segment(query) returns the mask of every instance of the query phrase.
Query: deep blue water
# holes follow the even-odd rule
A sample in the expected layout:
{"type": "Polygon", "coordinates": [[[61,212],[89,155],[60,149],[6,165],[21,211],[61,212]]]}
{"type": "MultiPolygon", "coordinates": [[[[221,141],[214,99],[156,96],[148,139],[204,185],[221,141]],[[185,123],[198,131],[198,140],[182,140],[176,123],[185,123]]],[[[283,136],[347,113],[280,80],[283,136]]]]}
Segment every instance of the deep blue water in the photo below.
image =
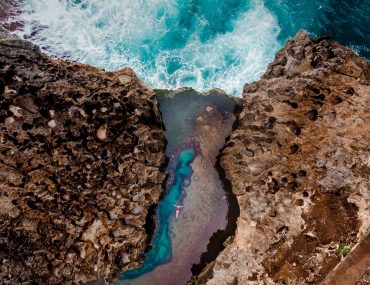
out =
{"type": "Polygon", "coordinates": [[[155,88],[176,88],[189,86],[201,91],[216,87],[221,88],[234,95],[240,95],[244,84],[258,79],[283,43],[300,29],[305,28],[315,36],[326,34],[345,45],[353,48],[362,56],[370,58],[370,0],[194,0],[22,0],[20,6],[22,12],[15,20],[24,22],[24,29],[17,34],[30,38],[52,54],[68,57],[111,70],[127,66],[132,67],[146,83],[155,88]]]}
{"type": "Polygon", "coordinates": [[[281,29],[278,40],[283,41],[287,38],[293,36],[298,30],[303,28],[309,31],[315,36],[328,35],[333,39],[356,50],[360,56],[370,59],[370,0],[306,0],[304,1],[300,0],[296,1],[290,0],[265,0],[265,5],[269,10],[274,11],[281,29]]]}

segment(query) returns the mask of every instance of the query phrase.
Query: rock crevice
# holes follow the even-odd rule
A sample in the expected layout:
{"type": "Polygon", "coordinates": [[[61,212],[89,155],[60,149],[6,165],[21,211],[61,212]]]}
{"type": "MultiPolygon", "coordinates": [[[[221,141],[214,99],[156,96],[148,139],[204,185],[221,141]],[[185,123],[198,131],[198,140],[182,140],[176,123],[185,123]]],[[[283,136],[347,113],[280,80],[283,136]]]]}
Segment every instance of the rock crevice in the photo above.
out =
{"type": "MultiPolygon", "coordinates": [[[[155,93],[143,85],[129,67],[113,73],[80,64],[69,63],[44,56],[36,46],[20,40],[2,40],[0,44],[0,255],[2,284],[55,284],[79,283],[100,278],[111,280],[121,272],[137,267],[142,263],[144,251],[148,244],[145,226],[148,210],[159,201],[165,178],[165,141],[162,121],[155,93]]],[[[245,85],[238,121],[219,158],[221,166],[237,198],[240,210],[235,236],[227,240],[224,251],[193,280],[191,284],[319,284],[327,275],[335,280],[335,266],[341,262],[341,248],[351,248],[364,241],[354,252],[358,256],[368,256],[359,250],[366,247],[366,235],[370,226],[369,212],[370,198],[370,62],[360,58],[352,51],[326,38],[311,39],[301,30],[278,54],[259,81],[245,85]]],[[[357,272],[362,276],[359,284],[366,284],[369,275],[361,266],[357,272]]]]}

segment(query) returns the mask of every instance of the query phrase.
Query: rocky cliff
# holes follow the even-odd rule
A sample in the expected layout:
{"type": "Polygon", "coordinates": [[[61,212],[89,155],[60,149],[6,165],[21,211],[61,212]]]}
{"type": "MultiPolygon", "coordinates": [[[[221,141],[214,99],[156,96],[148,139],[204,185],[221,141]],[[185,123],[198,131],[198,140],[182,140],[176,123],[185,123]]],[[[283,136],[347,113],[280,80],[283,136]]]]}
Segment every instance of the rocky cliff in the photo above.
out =
{"type": "MultiPolygon", "coordinates": [[[[158,202],[162,189],[165,161],[163,128],[155,94],[141,83],[130,69],[108,72],[87,66],[52,59],[42,54],[34,45],[18,40],[0,41],[0,284],[67,284],[83,282],[101,277],[110,280],[119,273],[140,265],[147,242],[144,226],[149,207],[158,202]]],[[[242,108],[235,128],[220,156],[220,165],[237,198],[240,209],[236,233],[225,242],[225,249],[190,283],[215,285],[234,284],[346,284],[368,284],[369,278],[370,207],[370,63],[360,58],[352,51],[324,38],[311,39],[302,31],[279,52],[261,80],[244,86],[242,108]],[[342,258],[356,245],[347,258],[342,258]]]]}
{"type": "Polygon", "coordinates": [[[119,272],[138,266],[143,258],[142,254],[147,244],[147,237],[144,227],[148,208],[157,202],[162,191],[165,142],[161,118],[154,92],[142,85],[130,69],[113,72],[107,72],[84,65],[54,60],[40,53],[38,48],[26,42],[15,40],[0,41],[0,263],[0,284],[71,284],[103,277],[109,280],[119,272]]]}
{"type": "MultiPolygon", "coordinates": [[[[226,145],[221,157],[221,165],[224,169],[240,205],[240,215],[235,236],[229,239],[225,250],[203,272],[194,283],[212,285],[237,284],[318,284],[335,267],[354,245],[362,241],[370,225],[370,82],[370,63],[360,58],[352,51],[324,38],[312,40],[301,30],[278,54],[260,81],[245,85],[243,92],[243,108],[237,126],[226,145]]],[[[337,280],[324,284],[342,284],[337,280]]]]}

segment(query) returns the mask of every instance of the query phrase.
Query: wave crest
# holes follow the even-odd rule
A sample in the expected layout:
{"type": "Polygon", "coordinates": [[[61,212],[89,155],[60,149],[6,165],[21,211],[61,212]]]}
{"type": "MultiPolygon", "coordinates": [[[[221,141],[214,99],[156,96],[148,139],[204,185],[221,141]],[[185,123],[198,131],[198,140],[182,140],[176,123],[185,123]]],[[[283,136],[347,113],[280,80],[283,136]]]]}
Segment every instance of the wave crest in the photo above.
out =
{"type": "Polygon", "coordinates": [[[237,0],[213,0],[191,1],[172,0],[168,1],[152,0],[108,0],[24,0],[21,6],[21,11],[16,20],[23,22],[23,29],[16,32],[19,36],[28,38],[53,55],[64,57],[110,70],[129,66],[135,70],[141,79],[154,88],[173,89],[187,86],[202,91],[217,87],[235,95],[241,94],[243,84],[258,79],[281,46],[277,38],[280,30],[276,20],[269,10],[265,8],[262,0],[241,1],[237,0]]]}

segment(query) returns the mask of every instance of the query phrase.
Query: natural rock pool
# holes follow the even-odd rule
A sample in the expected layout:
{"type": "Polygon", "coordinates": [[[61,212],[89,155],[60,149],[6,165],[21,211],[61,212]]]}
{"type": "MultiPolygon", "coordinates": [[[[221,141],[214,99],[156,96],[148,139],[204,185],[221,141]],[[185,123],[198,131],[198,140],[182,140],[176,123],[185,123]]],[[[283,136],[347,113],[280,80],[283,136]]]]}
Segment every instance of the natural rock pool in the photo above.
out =
{"type": "Polygon", "coordinates": [[[169,158],[167,170],[169,177],[167,185],[167,190],[157,208],[155,216],[156,227],[151,244],[151,248],[146,254],[145,262],[142,267],[123,273],[115,284],[126,285],[176,285],[185,284],[192,276],[191,267],[195,264],[199,263],[202,253],[206,251],[210,239],[215,232],[226,229],[228,221],[228,200],[215,166],[217,156],[224,143],[225,139],[230,133],[235,119],[233,112],[235,105],[234,101],[218,90],[209,92],[206,96],[189,89],[172,92],[158,92],[158,98],[166,130],[166,135],[168,143],[166,152],[169,158]],[[183,206],[177,219],[174,204],[183,206]]]}

